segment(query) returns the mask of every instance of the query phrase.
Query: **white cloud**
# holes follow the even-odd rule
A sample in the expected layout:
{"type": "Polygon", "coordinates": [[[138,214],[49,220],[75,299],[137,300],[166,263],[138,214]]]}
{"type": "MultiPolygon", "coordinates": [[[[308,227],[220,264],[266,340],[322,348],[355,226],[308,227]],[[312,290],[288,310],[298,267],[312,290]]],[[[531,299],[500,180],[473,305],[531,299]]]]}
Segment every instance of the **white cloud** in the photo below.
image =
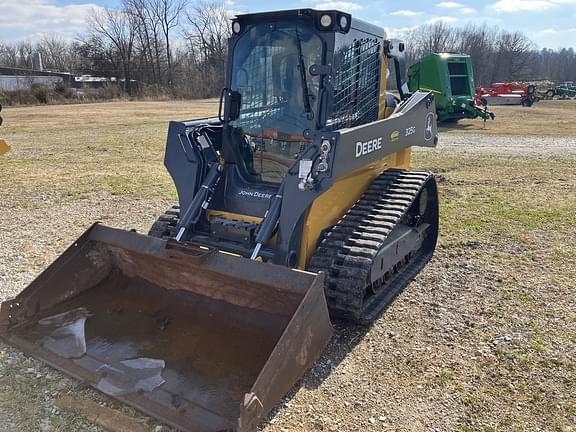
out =
{"type": "Polygon", "coordinates": [[[477,12],[477,10],[476,9],[471,7],[467,7],[463,4],[458,2],[450,1],[443,1],[436,4],[435,5],[436,7],[446,9],[450,9],[454,10],[459,9],[458,12],[463,15],[471,14],[477,12]]]}
{"type": "Polygon", "coordinates": [[[451,1],[442,1],[444,2],[437,3],[435,6],[439,8],[444,8],[451,9],[462,8],[464,5],[460,3],[451,1]]]}
{"type": "Polygon", "coordinates": [[[2,0],[0,19],[0,37],[7,39],[18,39],[25,36],[37,35],[43,32],[57,33],[65,37],[69,38],[86,29],[86,18],[92,9],[98,9],[97,5],[90,3],[66,5],[60,5],[54,0],[2,0]]]}
{"type": "Polygon", "coordinates": [[[563,5],[576,4],[576,0],[499,0],[491,6],[496,12],[511,12],[530,11],[534,12],[543,11],[556,8],[563,5]]]}
{"type": "Polygon", "coordinates": [[[421,15],[424,13],[422,12],[415,11],[409,10],[396,10],[398,11],[391,12],[390,15],[394,16],[398,16],[411,17],[421,15]]]}
{"type": "Polygon", "coordinates": [[[427,24],[433,24],[439,22],[447,22],[445,23],[453,22],[457,21],[457,18],[449,16],[437,16],[439,17],[434,17],[426,21],[427,24]]]}
{"type": "Polygon", "coordinates": [[[414,25],[416,26],[397,28],[385,28],[386,33],[387,37],[401,39],[405,39],[408,34],[416,29],[420,27],[420,25],[414,25]]]}
{"type": "Polygon", "coordinates": [[[566,34],[575,34],[576,36],[576,28],[563,29],[559,30],[558,29],[548,28],[549,29],[542,30],[535,33],[533,33],[537,36],[553,35],[566,34]]]}
{"type": "Polygon", "coordinates": [[[572,28],[564,29],[558,29],[548,28],[543,30],[527,34],[542,48],[549,48],[556,49],[568,47],[572,45],[570,42],[576,40],[576,27],[572,28]]]}
{"type": "Polygon", "coordinates": [[[345,11],[349,12],[361,10],[363,7],[357,3],[342,1],[329,1],[317,4],[316,4],[315,8],[318,9],[329,9],[327,10],[333,9],[345,11]]]}

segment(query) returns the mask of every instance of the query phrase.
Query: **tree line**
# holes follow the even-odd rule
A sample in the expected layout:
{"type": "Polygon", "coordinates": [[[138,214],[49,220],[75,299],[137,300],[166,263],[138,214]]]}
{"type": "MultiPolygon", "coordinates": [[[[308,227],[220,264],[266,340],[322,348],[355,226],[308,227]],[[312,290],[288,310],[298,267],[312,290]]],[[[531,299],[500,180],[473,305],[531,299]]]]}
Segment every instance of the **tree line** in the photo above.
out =
{"type": "MultiPolygon", "coordinates": [[[[122,0],[121,6],[114,9],[94,9],[89,17],[86,31],[71,42],[51,33],[35,42],[27,41],[0,44],[0,66],[23,68],[32,68],[32,53],[40,52],[46,69],[51,70],[118,78],[122,80],[122,90],[128,94],[163,95],[186,98],[201,98],[217,96],[224,82],[226,55],[226,42],[230,32],[231,15],[224,1],[212,0],[192,4],[185,0],[122,0]]],[[[523,34],[484,25],[457,27],[443,21],[418,27],[405,36],[409,65],[430,52],[454,52],[471,54],[473,62],[476,85],[484,85],[497,81],[531,80],[544,79],[558,81],[576,80],[576,54],[573,48],[554,50],[547,49],[537,50],[535,44],[523,34]]]]}
{"type": "Polygon", "coordinates": [[[479,25],[469,25],[462,28],[441,21],[433,24],[421,26],[409,33],[406,38],[408,65],[430,52],[452,52],[469,54],[472,59],[476,85],[487,85],[493,82],[551,80],[552,81],[576,81],[576,54],[573,47],[557,50],[545,49],[537,50],[535,43],[522,33],[503,30],[495,26],[479,25]]]}
{"type": "Polygon", "coordinates": [[[164,95],[188,98],[201,98],[214,96],[219,93],[224,81],[227,39],[230,33],[230,21],[232,17],[224,2],[212,1],[189,4],[187,0],[122,0],[122,6],[116,9],[94,9],[88,18],[87,30],[71,42],[55,34],[48,34],[35,42],[25,40],[12,43],[0,42],[0,67],[32,68],[32,56],[35,51],[41,53],[44,69],[49,70],[118,78],[122,81],[122,90],[129,94],[164,95]]]}

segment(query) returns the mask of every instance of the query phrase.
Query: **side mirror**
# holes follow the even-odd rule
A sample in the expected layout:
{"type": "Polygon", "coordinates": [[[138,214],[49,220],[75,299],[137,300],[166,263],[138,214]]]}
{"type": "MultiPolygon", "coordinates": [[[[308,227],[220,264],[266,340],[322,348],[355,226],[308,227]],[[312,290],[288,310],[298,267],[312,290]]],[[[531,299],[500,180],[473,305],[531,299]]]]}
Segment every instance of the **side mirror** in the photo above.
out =
{"type": "Polygon", "coordinates": [[[400,95],[400,100],[405,100],[410,97],[410,93],[406,79],[406,70],[405,47],[405,43],[397,39],[391,39],[389,40],[385,40],[384,45],[385,54],[389,58],[393,59],[394,67],[396,78],[397,89],[400,95]]]}
{"type": "Polygon", "coordinates": [[[223,122],[236,120],[240,116],[241,100],[241,95],[239,92],[231,90],[227,88],[223,88],[221,92],[219,105],[218,116],[219,120],[223,122]],[[224,104],[224,116],[222,116],[222,110],[224,104]]]}
{"type": "Polygon", "coordinates": [[[240,114],[241,102],[241,93],[234,91],[230,91],[228,95],[228,105],[229,107],[228,120],[231,121],[238,119],[240,114]]]}

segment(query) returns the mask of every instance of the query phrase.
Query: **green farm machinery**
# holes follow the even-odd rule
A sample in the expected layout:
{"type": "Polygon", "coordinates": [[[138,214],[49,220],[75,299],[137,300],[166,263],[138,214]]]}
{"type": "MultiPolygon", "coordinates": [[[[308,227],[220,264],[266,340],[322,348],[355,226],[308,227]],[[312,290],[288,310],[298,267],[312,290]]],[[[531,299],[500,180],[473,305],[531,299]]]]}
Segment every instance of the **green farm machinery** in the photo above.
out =
{"type": "Polygon", "coordinates": [[[472,64],[470,56],[465,54],[443,53],[432,53],[425,56],[419,61],[411,66],[408,71],[408,85],[411,92],[422,91],[433,92],[436,98],[436,111],[439,122],[453,122],[466,118],[474,119],[479,117],[485,120],[495,118],[494,113],[488,111],[486,106],[482,107],[476,104],[475,97],[475,89],[473,77],[472,64]]]}
{"type": "Polygon", "coordinates": [[[576,97],[576,85],[571,81],[569,82],[564,82],[559,84],[552,89],[550,89],[554,92],[554,96],[558,96],[561,99],[565,99],[572,98],[576,97]]]}

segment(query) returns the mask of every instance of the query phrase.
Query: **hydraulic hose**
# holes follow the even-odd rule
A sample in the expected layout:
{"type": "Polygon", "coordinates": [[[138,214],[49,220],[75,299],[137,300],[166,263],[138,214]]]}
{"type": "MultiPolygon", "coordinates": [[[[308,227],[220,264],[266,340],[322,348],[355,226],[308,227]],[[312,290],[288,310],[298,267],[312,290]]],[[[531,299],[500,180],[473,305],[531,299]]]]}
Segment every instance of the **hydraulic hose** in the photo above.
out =
{"type": "Polygon", "coordinates": [[[282,184],[276,194],[271,199],[270,204],[258,229],[256,236],[256,245],[250,259],[255,260],[258,256],[262,245],[268,241],[272,236],[280,216],[283,196],[284,184],[282,184]]]}
{"type": "Polygon", "coordinates": [[[203,211],[207,206],[210,200],[214,187],[220,178],[220,174],[222,170],[222,166],[218,163],[212,163],[201,187],[188,208],[184,213],[180,221],[175,239],[178,241],[182,241],[185,233],[191,226],[197,223],[203,211]]]}

